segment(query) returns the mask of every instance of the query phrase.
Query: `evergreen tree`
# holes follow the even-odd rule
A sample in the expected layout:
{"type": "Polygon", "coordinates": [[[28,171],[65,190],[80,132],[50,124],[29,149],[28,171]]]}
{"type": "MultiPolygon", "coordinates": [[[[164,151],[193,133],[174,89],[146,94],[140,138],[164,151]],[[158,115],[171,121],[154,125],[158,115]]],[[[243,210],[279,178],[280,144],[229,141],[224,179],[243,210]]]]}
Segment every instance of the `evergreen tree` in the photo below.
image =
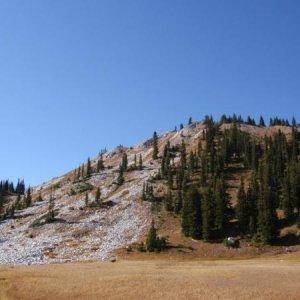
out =
{"type": "Polygon", "coordinates": [[[15,202],[15,208],[18,210],[22,209],[21,196],[19,193],[17,196],[16,204],[15,202]]]}
{"type": "Polygon", "coordinates": [[[142,170],[143,169],[143,165],[142,156],[140,153],[139,158],[139,170],[142,170]]]}
{"type": "Polygon", "coordinates": [[[92,170],[90,158],[88,158],[87,162],[86,173],[86,177],[89,178],[91,176],[92,172],[92,170]]]}
{"type": "Polygon", "coordinates": [[[283,188],[282,195],[283,201],[282,201],[284,213],[286,219],[290,219],[292,217],[293,213],[293,205],[291,197],[290,186],[287,176],[285,177],[283,184],[283,188]]]}
{"type": "Polygon", "coordinates": [[[180,159],[180,165],[183,171],[184,170],[185,170],[187,162],[187,158],[186,147],[185,143],[182,139],[180,153],[181,154],[180,159]]]}
{"type": "Polygon", "coordinates": [[[49,200],[49,203],[48,210],[46,218],[46,222],[52,222],[55,220],[55,216],[54,205],[55,207],[54,199],[52,195],[52,193],[49,200]]]}
{"type": "Polygon", "coordinates": [[[119,167],[119,171],[117,179],[117,185],[120,186],[124,183],[124,178],[123,169],[121,165],[119,167]]]}
{"type": "Polygon", "coordinates": [[[182,194],[181,190],[177,190],[177,195],[174,201],[174,212],[175,214],[179,214],[182,208],[183,202],[182,198],[182,194]]]}
{"type": "Polygon", "coordinates": [[[259,126],[264,127],[265,127],[265,123],[263,117],[261,116],[260,115],[259,126]]]}
{"type": "Polygon", "coordinates": [[[127,171],[128,161],[127,155],[126,152],[124,152],[122,157],[122,161],[121,166],[122,170],[125,172],[127,171]]]}
{"type": "Polygon", "coordinates": [[[169,190],[165,198],[165,209],[168,211],[173,211],[173,199],[172,192],[169,188],[169,190]]]}
{"type": "Polygon", "coordinates": [[[148,232],[146,240],[146,245],[147,251],[152,252],[157,248],[157,239],[158,239],[157,235],[157,231],[154,224],[154,220],[152,220],[151,226],[148,232]]]}
{"type": "Polygon", "coordinates": [[[173,174],[170,168],[168,171],[167,179],[168,177],[168,185],[169,189],[173,189],[173,174]]]}
{"type": "Polygon", "coordinates": [[[188,124],[189,125],[191,125],[193,121],[192,122],[192,117],[189,117],[188,124]]]}
{"type": "Polygon", "coordinates": [[[89,197],[87,191],[85,194],[85,207],[88,207],[89,205],[89,197]]]}
{"type": "Polygon", "coordinates": [[[257,217],[258,211],[257,213],[257,208],[258,202],[257,204],[259,194],[259,190],[256,173],[254,172],[253,172],[249,186],[246,194],[247,204],[246,204],[248,211],[249,222],[248,227],[250,235],[253,236],[256,234],[257,230],[257,217]]]}
{"type": "Polygon", "coordinates": [[[216,181],[214,194],[215,198],[216,207],[215,226],[216,229],[220,235],[223,235],[225,227],[226,227],[228,220],[228,212],[227,214],[228,208],[228,203],[225,184],[223,177],[216,181]]]}
{"type": "Polygon", "coordinates": [[[201,196],[197,189],[196,190],[195,186],[191,186],[187,191],[185,194],[183,201],[182,216],[182,231],[185,236],[190,236],[194,238],[200,238],[202,233],[201,226],[201,196]]]}
{"type": "Polygon", "coordinates": [[[95,203],[98,205],[101,205],[101,201],[102,203],[101,198],[101,192],[99,186],[96,191],[95,199],[95,203]]]}
{"type": "Polygon", "coordinates": [[[260,167],[259,166],[260,173],[259,178],[260,176],[260,188],[258,202],[258,233],[260,237],[262,242],[267,244],[272,242],[276,236],[277,233],[276,228],[276,222],[277,220],[273,194],[272,190],[270,172],[270,160],[268,150],[266,150],[260,167]]]}
{"type": "Polygon", "coordinates": [[[98,173],[103,170],[104,170],[104,167],[103,156],[101,153],[100,156],[97,162],[97,168],[96,168],[98,173]]]}
{"type": "Polygon", "coordinates": [[[153,135],[153,150],[152,157],[154,160],[158,158],[158,137],[156,131],[155,131],[153,135]]]}
{"type": "Polygon", "coordinates": [[[27,190],[27,194],[26,196],[25,203],[26,207],[29,207],[31,205],[32,201],[31,193],[31,189],[30,186],[27,190]]]}
{"type": "Polygon", "coordinates": [[[247,200],[244,185],[243,179],[242,178],[238,191],[237,198],[237,202],[236,213],[240,230],[242,234],[244,234],[248,232],[248,223],[249,225],[248,215],[247,200]]]}
{"type": "Polygon", "coordinates": [[[213,218],[212,205],[213,207],[212,191],[211,187],[207,187],[209,188],[205,188],[201,205],[202,215],[202,236],[204,241],[208,241],[211,239],[213,226],[213,218]]]}

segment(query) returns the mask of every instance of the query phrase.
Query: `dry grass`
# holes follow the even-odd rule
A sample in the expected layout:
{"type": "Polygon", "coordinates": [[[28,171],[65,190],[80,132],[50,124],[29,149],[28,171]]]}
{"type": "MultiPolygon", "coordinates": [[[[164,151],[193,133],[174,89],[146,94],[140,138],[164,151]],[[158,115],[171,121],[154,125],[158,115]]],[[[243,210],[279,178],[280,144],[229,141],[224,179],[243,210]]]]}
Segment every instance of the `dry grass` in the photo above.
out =
{"type": "Polygon", "coordinates": [[[141,261],[119,261],[115,263],[87,263],[16,267],[1,267],[0,272],[0,299],[7,299],[150,299],[215,299],[219,298],[226,299],[299,299],[300,293],[300,256],[298,252],[289,255],[279,256],[277,258],[248,260],[198,261],[187,261],[183,262],[163,260],[141,261]]]}

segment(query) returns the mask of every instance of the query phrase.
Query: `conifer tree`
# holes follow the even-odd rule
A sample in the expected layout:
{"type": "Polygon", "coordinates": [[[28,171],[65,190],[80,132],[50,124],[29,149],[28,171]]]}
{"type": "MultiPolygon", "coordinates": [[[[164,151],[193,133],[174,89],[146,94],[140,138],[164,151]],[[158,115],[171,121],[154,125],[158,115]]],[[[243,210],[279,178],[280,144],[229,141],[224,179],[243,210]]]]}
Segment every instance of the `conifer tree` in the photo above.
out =
{"type": "Polygon", "coordinates": [[[27,193],[25,201],[26,207],[29,207],[31,205],[32,201],[31,193],[31,189],[30,186],[27,190],[27,193]]]}
{"type": "Polygon", "coordinates": [[[157,231],[154,224],[154,220],[152,220],[151,226],[148,232],[146,240],[146,245],[147,251],[152,252],[157,248],[157,239],[158,239],[157,235],[157,231]]]}
{"type": "Polygon", "coordinates": [[[286,177],[284,180],[283,185],[282,197],[283,199],[282,203],[283,209],[285,216],[286,219],[290,219],[293,214],[293,204],[291,199],[290,186],[287,176],[286,177]]]}
{"type": "Polygon", "coordinates": [[[270,173],[270,160],[268,150],[266,150],[260,167],[259,166],[260,174],[259,176],[260,180],[260,188],[258,202],[258,233],[260,237],[262,242],[268,244],[272,242],[276,236],[277,232],[276,231],[276,222],[277,220],[272,189],[270,184],[271,180],[270,173]]]}
{"type": "Polygon", "coordinates": [[[261,116],[260,115],[259,126],[264,127],[265,127],[265,123],[263,117],[261,116]]]}
{"type": "Polygon", "coordinates": [[[171,189],[169,189],[167,194],[165,198],[165,209],[168,211],[173,211],[173,198],[171,189]]]}
{"type": "Polygon", "coordinates": [[[86,177],[89,178],[91,176],[92,170],[90,158],[88,158],[87,162],[86,173],[86,177]]]}
{"type": "Polygon", "coordinates": [[[21,197],[20,193],[19,195],[18,193],[17,198],[15,205],[16,209],[19,210],[22,208],[21,197]]]}
{"type": "Polygon", "coordinates": [[[102,203],[101,198],[101,192],[99,186],[96,191],[95,199],[95,203],[98,205],[101,205],[101,201],[102,203]]]}
{"type": "Polygon", "coordinates": [[[47,223],[48,222],[53,222],[55,219],[55,214],[54,207],[55,205],[53,195],[51,194],[50,196],[48,210],[46,218],[47,223]]]}
{"type": "Polygon", "coordinates": [[[180,152],[181,157],[180,155],[180,165],[183,171],[184,170],[185,170],[187,162],[187,158],[186,147],[185,143],[182,139],[181,145],[180,152]]]}
{"type": "Polygon", "coordinates": [[[122,158],[121,169],[122,167],[123,172],[126,172],[127,171],[128,161],[127,155],[126,152],[124,152],[122,158]]]}
{"type": "Polygon", "coordinates": [[[182,208],[183,203],[181,202],[183,202],[182,198],[182,194],[181,190],[177,190],[177,194],[175,199],[174,202],[174,212],[175,214],[179,214],[182,208]]]}
{"type": "Polygon", "coordinates": [[[167,174],[168,180],[168,185],[169,189],[173,189],[173,174],[170,168],[168,171],[168,176],[167,174]]]}
{"type": "Polygon", "coordinates": [[[204,241],[209,241],[212,235],[213,219],[212,206],[213,202],[212,195],[212,190],[210,186],[207,188],[205,188],[203,196],[201,205],[202,215],[202,236],[204,241]]]}
{"type": "Polygon", "coordinates": [[[101,153],[100,156],[97,162],[97,171],[98,173],[103,170],[104,170],[104,167],[103,156],[101,153]]]}
{"type": "Polygon", "coordinates": [[[246,194],[247,204],[246,204],[248,211],[249,222],[248,227],[249,232],[251,236],[255,235],[257,231],[257,213],[258,215],[257,208],[258,203],[259,189],[257,180],[257,176],[255,172],[253,172],[252,175],[250,183],[246,194]]]}
{"type": "Polygon", "coordinates": [[[119,167],[119,171],[117,179],[117,185],[120,186],[124,183],[124,178],[123,169],[121,165],[119,167]]]}
{"type": "Polygon", "coordinates": [[[158,137],[156,131],[155,131],[153,135],[153,150],[152,157],[154,160],[158,158],[158,137]]]}
{"type": "Polygon", "coordinates": [[[215,189],[214,193],[216,206],[215,226],[218,233],[222,235],[228,221],[227,211],[228,209],[228,203],[225,184],[223,177],[220,177],[222,178],[216,180],[215,189]]]}
{"type": "Polygon", "coordinates": [[[244,185],[243,179],[241,179],[240,188],[239,186],[237,197],[237,202],[236,213],[240,230],[242,234],[244,234],[248,232],[248,222],[249,224],[248,217],[248,212],[246,195],[244,185]]]}
{"type": "Polygon", "coordinates": [[[139,170],[142,170],[143,169],[143,165],[142,156],[140,153],[139,158],[139,170]]]}
{"type": "Polygon", "coordinates": [[[186,193],[185,194],[183,201],[182,216],[182,231],[185,236],[190,236],[194,238],[200,238],[202,234],[201,223],[202,222],[201,217],[201,195],[198,191],[195,186],[190,186],[186,193]]]}

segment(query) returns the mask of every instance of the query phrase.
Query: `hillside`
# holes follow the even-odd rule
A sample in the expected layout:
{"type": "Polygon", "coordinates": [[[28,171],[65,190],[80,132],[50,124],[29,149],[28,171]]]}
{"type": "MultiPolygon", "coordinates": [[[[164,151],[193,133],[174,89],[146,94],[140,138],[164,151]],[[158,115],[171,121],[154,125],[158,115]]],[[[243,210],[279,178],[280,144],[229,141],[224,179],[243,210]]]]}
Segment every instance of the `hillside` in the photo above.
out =
{"type": "MultiPolygon", "coordinates": [[[[285,251],[285,246],[280,245],[273,247],[256,247],[242,240],[242,248],[238,251],[227,250],[222,244],[206,243],[189,238],[182,238],[179,218],[170,214],[162,208],[159,213],[154,213],[150,203],[146,201],[141,201],[143,186],[146,182],[152,181],[159,172],[161,159],[152,160],[152,140],[150,139],[132,147],[124,147],[120,146],[95,158],[91,159],[91,166],[94,171],[99,160],[103,160],[105,168],[98,172],[92,172],[88,178],[76,178],[77,170],[73,170],[65,175],[55,178],[32,189],[33,204],[27,208],[16,211],[13,218],[8,218],[0,223],[0,264],[37,264],[102,259],[108,258],[110,254],[117,251],[118,255],[126,257],[149,255],[142,253],[130,253],[122,249],[132,244],[143,240],[153,218],[155,219],[160,233],[169,236],[169,240],[173,248],[161,255],[169,255],[180,258],[186,257],[249,257],[264,253],[279,253],[285,251]],[[125,181],[121,186],[117,184],[120,164],[125,153],[127,154],[128,164],[128,171],[124,173],[125,181]],[[45,222],[50,198],[54,198],[55,221],[49,223],[45,222]],[[100,207],[86,206],[86,201],[92,203],[95,199],[96,191],[99,186],[103,203],[100,207]],[[142,159],[142,169],[130,168],[134,163],[135,156],[142,159]]],[[[159,157],[163,153],[165,145],[169,142],[171,147],[177,147],[184,141],[188,152],[196,149],[206,127],[203,123],[194,122],[178,131],[171,131],[159,136],[158,141],[159,157]]],[[[258,138],[272,135],[280,129],[289,139],[292,133],[291,127],[281,126],[263,127],[241,124],[240,130],[258,138]]],[[[247,179],[247,171],[239,168],[238,162],[231,167],[227,182],[231,205],[235,205],[238,186],[242,175],[247,179]]],[[[153,183],[155,197],[162,197],[166,194],[167,188],[164,180],[158,180],[153,183]]],[[[179,153],[175,153],[173,161],[174,165],[178,164],[180,159],[179,153]]],[[[222,131],[231,126],[231,124],[223,124],[220,129],[222,131]]],[[[295,242],[292,251],[299,251],[299,246],[295,242]]],[[[15,197],[10,197],[9,206],[16,201],[15,197]]],[[[292,228],[293,232],[299,234],[298,229],[292,228]]],[[[288,233],[290,229],[285,229],[288,233]]]]}

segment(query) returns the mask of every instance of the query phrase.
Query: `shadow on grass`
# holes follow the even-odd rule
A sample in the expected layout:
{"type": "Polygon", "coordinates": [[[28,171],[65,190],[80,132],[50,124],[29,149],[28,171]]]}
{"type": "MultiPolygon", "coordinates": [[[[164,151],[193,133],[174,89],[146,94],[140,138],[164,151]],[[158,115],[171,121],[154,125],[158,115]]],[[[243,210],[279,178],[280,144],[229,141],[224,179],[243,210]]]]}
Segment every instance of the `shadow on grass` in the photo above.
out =
{"type": "Polygon", "coordinates": [[[295,234],[293,234],[291,233],[277,239],[274,243],[274,245],[279,246],[289,246],[300,245],[300,236],[298,236],[295,234]]]}

